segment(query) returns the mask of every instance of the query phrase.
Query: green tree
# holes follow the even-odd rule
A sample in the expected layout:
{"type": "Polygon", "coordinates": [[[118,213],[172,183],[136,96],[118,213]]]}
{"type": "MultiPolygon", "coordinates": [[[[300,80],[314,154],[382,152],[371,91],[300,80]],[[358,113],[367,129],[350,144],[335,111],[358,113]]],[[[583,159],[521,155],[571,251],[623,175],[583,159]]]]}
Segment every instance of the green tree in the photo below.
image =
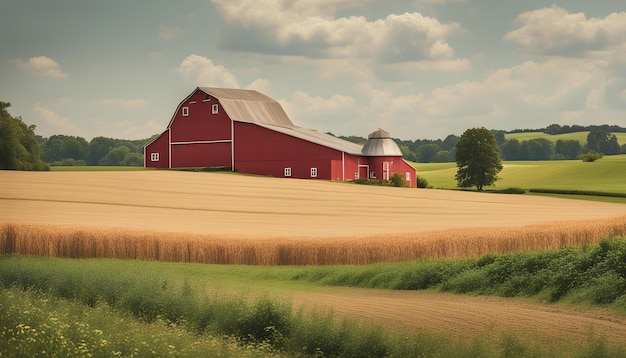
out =
{"type": "Polygon", "coordinates": [[[593,151],[601,153],[608,155],[619,154],[621,150],[617,140],[617,137],[606,130],[599,128],[595,128],[588,133],[587,140],[587,151],[593,151]]]}
{"type": "Polygon", "coordinates": [[[521,154],[521,147],[520,142],[516,139],[511,139],[505,141],[501,146],[502,155],[505,160],[511,161],[516,160],[520,160],[521,154]]]}
{"type": "Polygon", "coordinates": [[[439,152],[442,150],[440,146],[436,144],[423,144],[425,145],[420,145],[417,149],[417,154],[416,152],[417,160],[418,162],[422,163],[426,163],[431,162],[433,157],[439,152]]]}
{"type": "Polygon", "coordinates": [[[53,135],[42,143],[42,159],[48,163],[55,162],[70,158],[78,161],[86,159],[88,147],[87,141],[82,137],[62,135],[53,135]]]}
{"type": "Polygon", "coordinates": [[[560,139],[556,141],[555,150],[555,154],[564,156],[567,159],[577,159],[582,152],[582,147],[579,141],[575,140],[564,140],[560,139]]]}
{"type": "Polygon", "coordinates": [[[460,138],[456,146],[456,161],[458,169],[455,177],[459,187],[469,187],[476,186],[478,191],[482,191],[484,186],[491,185],[498,179],[497,174],[502,170],[502,166],[499,148],[493,133],[486,128],[482,127],[469,129],[464,132],[460,138]]]}
{"type": "Polygon", "coordinates": [[[431,161],[435,163],[451,162],[454,161],[453,157],[449,151],[448,151],[443,150],[438,152],[432,157],[431,161]]]}
{"type": "Polygon", "coordinates": [[[18,117],[11,116],[7,110],[10,106],[10,103],[0,101],[0,169],[27,170],[49,170],[49,166],[40,159],[41,147],[34,133],[35,126],[26,124],[18,117]]]}
{"type": "Polygon", "coordinates": [[[521,142],[521,152],[525,154],[524,160],[549,160],[553,157],[554,153],[554,146],[551,141],[544,138],[536,138],[521,142]]]}
{"type": "Polygon", "coordinates": [[[103,158],[99,161],[98,165],[109,166],[120,166],[126,157],[130,152],[129,148],[125,146],[120,146],[113,149],[103,158]]]}
{"type": "Polygon", "coordinates": [[[87,156],[87,165],[99,165],[99,163],[115,146],[115,140],[110,138],[102,137],[95,137],[89,142],[87,156]]]}

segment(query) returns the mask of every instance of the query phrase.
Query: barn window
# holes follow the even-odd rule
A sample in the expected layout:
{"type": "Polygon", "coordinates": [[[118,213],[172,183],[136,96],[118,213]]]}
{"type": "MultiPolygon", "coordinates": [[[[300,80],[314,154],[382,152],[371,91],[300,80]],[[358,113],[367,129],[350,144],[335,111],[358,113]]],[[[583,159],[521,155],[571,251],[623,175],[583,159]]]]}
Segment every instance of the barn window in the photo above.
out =
{"type": "Polygon", "coordinates": [[[286,177],[290,177],[291,175],[291,168],[284,168],[284,176],[286,177]]]}
{"type": "Polygon", "coordinates": [[[370,177],[371,178],[376,178],[376,172],[371,172],[370,177]]]}
{"type": "Polygon", "coordinates": [[[211,99],[210,95],[209,95],[206,93],[204,93],[204,95],[203,102],[210,101],[211,99]]]}
{"type": "Polygon", "coordinates": [[[151,161],[156,162],[154,161],[159,161],[159,153],[151,153],[151,161]]]}
{"type": "Polygon", "coordinates": [[[411,180],[411,176],[410,172],[406,172],[405,175],[405,177],[406,181],[410,181],[411,180]]]}
{"type": "Polygon", "coordinates": [[[359,179],[359,173],[357,172],[355,172],[354,177],[355,179],[359,179]]]}
{"type": "Polygon", "coordinates": [[[183,107],[182,110],[182,115],[184,116],[188,116],[189,114],[189,107],[183,107]]]}
{"type": "Polygon", "coordinates": [[[218,112],[218,106],[217,104],[213,104],[212,107],[212,114],[217,114],[218,112]]]}
{"type": "Polygon", "coordinates": [[[317,177],[318,172],[317,168],[311,168],[311,177],[317,177]]]}

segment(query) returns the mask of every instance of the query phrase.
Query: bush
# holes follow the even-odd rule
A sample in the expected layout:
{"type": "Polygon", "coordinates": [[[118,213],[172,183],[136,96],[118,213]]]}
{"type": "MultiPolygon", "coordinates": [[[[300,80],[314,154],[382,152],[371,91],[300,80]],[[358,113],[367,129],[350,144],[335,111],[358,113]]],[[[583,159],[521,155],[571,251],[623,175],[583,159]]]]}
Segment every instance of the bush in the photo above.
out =
{"type": "Polygon", "coordinates": [[[50,166],[86,166],[86,162],[83,160],[76,160],[72,158],[66,158],[62,160],[49,163],[50,166]]]}
{"type": "Polygon", "coordinates": [[[603,154],[592,151],[588,152],[579,156],[579,159],[582,159],[583,162],[593,162],[603,157],[603,154]]]}
{"type": "Polygon", "coordinates": [[[391,176],[390,181],[391,185],[395,187],[408,187],[408,185],[403,175],[399,173],[396,173],[391,176]]]}
{"type": "Polygon", "coordinates": [[[420,188],[428,188],[428,183],[426,179],[422,177],[418,177],[417,180],[417,187],[420,188]]]}

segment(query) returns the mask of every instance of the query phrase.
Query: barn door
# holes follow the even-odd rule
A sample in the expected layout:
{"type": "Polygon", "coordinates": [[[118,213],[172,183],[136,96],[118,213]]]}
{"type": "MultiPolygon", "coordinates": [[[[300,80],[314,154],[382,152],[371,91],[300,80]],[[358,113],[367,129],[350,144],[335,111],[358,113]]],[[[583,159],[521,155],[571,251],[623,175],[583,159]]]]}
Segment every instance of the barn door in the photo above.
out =
{"type": "Polygon", "coordinates": [[[359,179],[369,179],[369,166],[367,165],[359,165],[359,179]]]}
{"type": "Polygon", "coordinates": [[[385,180],[389,180],[390,178],[390,162],[386,162],[388,161],[384,162],[383,163],[383,179],[385,180]]]}

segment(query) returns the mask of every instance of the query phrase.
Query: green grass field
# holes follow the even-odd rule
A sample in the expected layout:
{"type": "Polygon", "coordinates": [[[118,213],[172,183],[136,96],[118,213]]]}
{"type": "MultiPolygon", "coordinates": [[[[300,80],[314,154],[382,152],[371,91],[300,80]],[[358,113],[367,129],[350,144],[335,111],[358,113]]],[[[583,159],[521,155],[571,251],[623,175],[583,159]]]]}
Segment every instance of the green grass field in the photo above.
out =
{"type": "Polygon", "coordinates": [[[149,170],[153,170],[148,168],[133,166],[51,166],[50,169],[52,171],[64,172],[71,171],[130,171],[149,170]]]}
{"type": "MultiPolygon", "coordinates": [[[[531,132],[515,133],[505,134],[505,139],[508,140],[512,139],[516,139],[521,142],[525,140],[529,140],[539,138],[544,138],[549,140],[554,143],[558,140],[574,140],[579,141],[582,145],[586,144],[589,131],[585,131],[583,132],[578,132],[562,134],[552,135],[541,132],[531,132]]],[[[611,133],[616,135],[619,144],[621,145],[626,144],[626,133],[611,133]]]]}
{"type": "MultiPolygon", "coordinates": [[[[485,189],[503,189],[511,187],[526,189],[560,189],[626,193],[626,155],[618,155],[614,156],[606,156],[594,162],[586,163],[579,160],[557,161],[503,161],[504,168],[499,175],[500,179],[493,186],[485,189]]],[[[454,177],[457,169],[455,163],[415,163],[418,175],[425,178],[430,186],[437,188],[452,189],[457,187],[454,177]]]]}

